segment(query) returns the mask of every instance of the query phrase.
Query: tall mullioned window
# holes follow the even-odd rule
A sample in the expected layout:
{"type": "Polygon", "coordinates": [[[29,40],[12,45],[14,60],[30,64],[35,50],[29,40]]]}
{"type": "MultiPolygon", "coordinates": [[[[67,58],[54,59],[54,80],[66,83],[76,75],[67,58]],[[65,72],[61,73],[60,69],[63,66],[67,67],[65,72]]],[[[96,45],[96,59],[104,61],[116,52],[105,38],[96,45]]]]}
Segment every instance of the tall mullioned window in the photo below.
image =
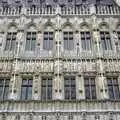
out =
{"type": "Polygon", "coordinates": [[[73,50],[74,48],[73,34],[73,32],[67,31],[65,32],[63,32],[64,45],[64,49],[67,50],[73,50]]]}
{"type": "Polygon", "coordinates": [[[24,79],[22,80],[21,91],[21,100],[28,100],[32,99],[32,81],[34,80],[30,79],[24,79]]]}
{"type": "Polygon", "coordinates": [[[100,34],[101,43],[103,50],[112,50],[112,45],[110,35],[111,34],[107,31],[101,31],[100,34]]]}
{"type": "Polygon", "coordinates": [[[119,88],[118,79],[115,77],[111,77],[109,78],[108,76],[107,80],[108,90],[109,98],[112,99],[120,99],[120,92],[119,88]]]}
{"type": "Polygon", "coordinates": [[[41,99],[44,100],[51,100],[52,98],[52,78],[50,77],[43,78],[45,77],[42,78],[41,89],[41,99]]]}
{"type": "Polygon", "coordinates": [[[82,49],[85,50],[91,50],[92,48],[91,40],[91,36],[89,31],[82,31],[81,33],[80,31],[81,37],[81,41],[82,49]]]}
{"type": "Polygon", "coordinates": [[[86,98],[87,99],[96,99],[96,91],[95,78],[89,77],[88,77],[84,78],[85,94],[86,98]]]}
{"type": "Polygon", "coordinates": [[[53,46],[53,42],[54,36],[53,32],[47,31],[45,32],[44,32],[43,45],[43,49],[46,50],[52,50],[53,46]]]}
{"type": "Polygon", "coordinates": [[[9,91],[9,85],[10,79],[3,79],[5,78],[1,79],[0,77],[0,100],[4,100],[8,99],[9,91]]]}
{"type": "Polygon", "coordinates": [[[7,35],[6,43],[5,50],[8,51],[14,51],[16,47],[16,36],[17,32],[8,32],[7,35]]]}
{"type": "Polygon", "coordinates": [[[36,42],[36,32],[27,32],[26,39],[26,48],[24,48],[28,51],[34,51],[35,50],[36,42]]]}
{"type": "Polygon", "coordinates": [[[75,99],[76,99],[76,84],[75,77],[64,77],[64,89],[65,99],[70,99],[68,100],[75,99]]]}

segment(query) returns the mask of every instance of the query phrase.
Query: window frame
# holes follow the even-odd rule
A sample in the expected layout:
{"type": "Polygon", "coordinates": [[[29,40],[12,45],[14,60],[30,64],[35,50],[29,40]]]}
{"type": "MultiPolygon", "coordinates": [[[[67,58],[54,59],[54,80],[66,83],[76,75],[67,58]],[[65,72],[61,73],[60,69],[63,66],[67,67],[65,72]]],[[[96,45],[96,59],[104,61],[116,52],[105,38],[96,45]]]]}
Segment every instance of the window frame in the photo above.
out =
{"type": "Polygon", "coordinates": [[[96,80],[94,76],[93,77],[91,76],[92,77],[87,76],[85,78],[84,76],[84,81],[85,95],[85,99],[90,100],[96,100],[97,98],[97,93],[96,84],[96,80]],[[95,96],[93,96],[93,94],[92,90],[95,90],[94,91],[95,95],[94,93],[95,96]],[[88,95],[87,90],[89,91],[89,96],[86,95],[88,95]],[[88,82],[86,86],[86,79],[88,82]],[[94,80],[94,83],[90,82],[93,80],[94,80]],[[93,88],[94,88],[95,89],[93,89],[93,88]]]}
{"type": "Polygon", "coordinates": [[[32,100],[32,94],[33,82],[33,78],[23,78],[22,81],[21,85],[21,89],[20,100],[32,100]],[[31,88],[31,94],[30,99],[28,94],[29,93],[28,89],[31,88]],[[24,93],[25,95],[23,97],[23,88],[26,88],[26,91],[24,93]],[[23,81],[27,81],[28,84],[23,84],[23,81]],[[29,81],[31,81],[30,83],[29,85],[29,81]]]}
{"type": "Polygon", "coordinates": [[[43,50],[46,50],[46,51],[52,51],[54,46],[54,31],[53,30],[45,30],[43,31],[43,50]],[[47,33],[46,37],[45,37],[45,33],[47,33]],[[50,35],[50,33],[52,34],[50,35]],[[50,37],[50,36],[52,36],[50,37]],[[45,39],[46,38],[46,40],[45,39]],[[45,42],[46,41],[46,42],[45,42]]]}
{"type": "Polygon", "coordinates": [[[52,100],[52,95],[54,94],[52,93],[53,92],[53,77],[50,77],[50,76],[49,77],[42,77],[42,79],[41,79],[41,100],[52,100]],[[45,90],[45,94],[43,96],[44,90],[45,90]],[[48,96],[50,94],[50,96],[48,96]],[[44,82],[46,82],[44,83],[44,82]],[[49,90],[51,90],[49,91],[49,90]],[[51,91],[51,92],[50,91],[51,91]],[[50,92],[50,93],[49,92],[50,92]]]}
{"type": "Polygon", "coordinates": [[[92,40],[91,31],[87,29],[83,30],[80,31],[80,35],[81,45],[82,51],[92,51],[92,46],[93,48],[92,44],[92,40]],[[83,40],[81,39],[84,39],[84,47],[83,49],[82,42],[83,40]],[[83,38],[81,33],[84,33],[84,37],[83,38]],[[88,37],[86,33],[89,33],[89,37],[88,37]],[[89,47],[88,44],[88,40],[89,42],[89,47]]]}
{"type": "Polygon", "coordinates": [[[17,46],[16,41],[17,43],[17,31],[8,31],[6,37],[5,49],[3,50],[8,51],[13,51],[14,52],[16,50],[17,46]],[[10,36],[10,37],[9,38],[9,36],[10,36]],[[14,44],[13,45],[13,43],[14,43],[14,44]]]}
{"type": "Polygon", "coordinates": [[[37,31],[33,30],[28,30],[30,31],[26,31],[26,35],[25,39],[26,37],[25,46],[25,51],[35,51],[36,50],[37,36],[37,31]],[[30,33],[30,36],[28,41],[27,37],[28,39],[28,33],[30,33]],[[32,45],[32,41],[34,41],[34,47],[32,45]],[[35,33],[35,36],[34,34],[35,37],[33,37],[33,33],[35,33]],[[27,43],[29,40],[29,44],[27,44],[27,43]],[[34,40],[32,39],[34,38],[34,40]]]}
{"type": "Polygon", "coordinates": [[[120,90],[119,84],[118,77],[109,77],[105,78],[107,79],[107,87],[108,91],[109,99],[117,100],[120,99],[120,90]],[[117,91],[119,94],[119,95],[118,97],[115,89],[117,86],[117,90],[119,91],[117,91]],[[110,93],[111,91],[109,90],[112,89],[112,93],[110,93]],[[112,82],[116,80],[116,83],[112,82]],[[109,82],[108,84],[108,80],[110,80],[109,82]],[[110,82],[111,80],[111,84],[110,82]],[[112,88],[110,88],[110,87],[111,87],[112,88]],[[111,95],[112,95],[112,96],[111,97],[111,95]]]}
{"type": "Polygon", "coordinates": [[[74,32],[70,30],[64,30],[63,33],[63,38],[64,46],[64,50],[70,51],[74,50],[74,32]],[[66,32],[66,36],[65,34],[66,32]],[[71,33],[73,34],[70,34],[71,33]],[[66,41],[66,42],[65,43],[65,41],[66,41]]]}
{"type": "Polygon", "coordinates": [[[76,77],[75,76],[64,76],[64,98],[65,100],[76,100],[76,77]],[[72,92],[74,92],[74,96],[72,96],[72,92]],[[65,82],[68,81],[69,83],[65,82]],[[66,91],[68,92],[66,93],[66,91]],[[73,81],[75,81],[73,82],[73,81]],[[67,84],[66,83],[67,83],[67,84]],[[74,89],[73,89],[74,88],[74,89]],[[67,90],[68,90],[68,91],[67,90]],[[68,95],[69,94],[69,95],[68,95]]]}
{"type": "Polygon", "coordinates": [[[0,88],[2,88],[2,97],[0,97],[0,100],[8,100],[9,98],[8,99],[9,95],[9,89],[10,85],[10,80],[9,78],[0,78],[0,81],[3,81],[3,84],[0,84],[0,88]],[[7,96],[5,95],[6,91],[6,90],[7,87],[8,89],[8,90],[7,93],[8,91],[7,96]],[[6,80],[7,81],[9,81],[9,82],[7,82],[9,84],[6,84],[6,80]]]}
{"type": "Polygon", "coordinates": [[[99,34],[100,34],[100,38],[101,46],[103,51],[112,51],[113,50],[113,46],[111,38],[111,34],[109,30],[100,30],[99,34]],[[103,37],[101,34],[101,33],[103,33],[103,37]],[[106,33],[107,33],[107,34],[106,35],[106,33]],[[104,44],[103,45],[103,43],[104,43],[104,44]],[[108,43],[109,43],[109,44],[108,45],[108,43]]]}

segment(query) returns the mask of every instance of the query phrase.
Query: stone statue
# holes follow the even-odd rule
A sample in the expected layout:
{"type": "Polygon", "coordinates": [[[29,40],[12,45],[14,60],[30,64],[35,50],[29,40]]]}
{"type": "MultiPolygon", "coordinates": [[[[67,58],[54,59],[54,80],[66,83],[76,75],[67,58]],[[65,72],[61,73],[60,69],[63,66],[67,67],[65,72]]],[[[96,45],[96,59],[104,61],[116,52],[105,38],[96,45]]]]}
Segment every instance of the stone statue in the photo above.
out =
{"type": "Polygon", "coordinates": [[[24,34],[21,30],[20,32],[18,32],[16,37],[18,42],[22,41],[24,34]]]}
{"type": "Polygon", "coordinates": [[[118,42],[118,37],[116,32],[114,31],[112,35],[113,39],[115,42],[116,45],[118,42]]]}
{"type": "Polygon", "coordinates": [[[2,33],[0,33],[0,43],[1,45],[4,37],[4,34],[2,33]]]}

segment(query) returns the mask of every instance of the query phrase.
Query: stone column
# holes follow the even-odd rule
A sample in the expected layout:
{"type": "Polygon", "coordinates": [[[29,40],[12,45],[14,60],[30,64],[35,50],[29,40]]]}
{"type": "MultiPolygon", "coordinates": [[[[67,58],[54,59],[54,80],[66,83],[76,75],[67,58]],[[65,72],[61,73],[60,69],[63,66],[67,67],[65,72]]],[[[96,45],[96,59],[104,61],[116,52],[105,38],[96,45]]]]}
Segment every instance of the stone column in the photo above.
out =
{"type": "Polygon", "coordinates": [[[19,54],[22,54],[23,50],[23,46],[22,45],[24,41],[24,30],[18,30],[16,38],[17,43],[16,50],[16,55],[18,58],[19,54]]]}
{"type": "Polygon", "coordinates": [[[38,53],[42,50],[43,42],[43,35],[41,31],[38,31],[37,36],[37,53],[38,53]]]}
{"type": "Polygon", "coordinates": [[[100,99],[107,99],[108,97],[107,89],[106,82],[106,77],[103,75],[105,75],[104,71],[104,67],[105,67],[103,63],[102,64],[102,60],[98,58],[96,64],[97,77],[96,78],[96,84],[97,86],[96,87],[98,95],[97,97],[100,99]]]}
{"type": "Polygon", "coordinates": [[[104,77],[104,74],[98,74],[96,78],[96,83],[97,81],[96,85],[97,83],[96,90],[97,88],[97,93],[98,97],[97,95],[98,99],[108,99],[108,95],[106,83],[106,77],[104,77]]]}
{"type": "Polygon", "coordinates": [[[54,73],[53,86],[53,99],[63,99],[63,95],[64,97],[63,92],[64,92],[63,89],[64,89],[63,86],[64,86],[63,82],[62,69],[62,60],[60,59],[56,59],[54,65],[54,73]]]}
{"type": "Polygon", "coordinates": [[[59,74],[59,76],[57,73],[55,76],[54,74],[53,85],[53,99],[56,100],[60,100],[64,99],[64,85],[63,80],[64,82],[63,77],[63,76],[59,74]]]}
{"type": "Polygon", "coordinates": [[[84,79],[83,75],[77,75],[76,78],[76,99],[81,100],[81,99],[85,99],[85,94],[84,83],[84,79]]]}
{"type": "Polygon", "coordinates": [[[41,80],[39,74],[34,74],[33,79],[33,87],[32,96],[33,100],[38,100],[39,98],[39,92],[42,92],[38,90],[40,89],[38,88],[41,88],[40,84],[38,83],[42,81],[41,80]],[[40,80],[40,81],[39,82],[39,80],[40,80]]]}
{"type": "Polygon", "coordinates": [[[3,42],[5,41],[3,41],[5,36],[4,34],[5,33],[0,31],[0,51],[2,51],[3,42]]]}
{"type": "Polygon", "coordinates": [[[80,44],[81,46],[80,41],[80,35],[79,31],[76,31],[75,38],[76,42],[75,40],[75,46],[77,55],[79,55],[79,54],[81,50],[81,48],[80,44]]]}
{"type": "Polygon", "coordinates": [[[21,81],[21,77],[19,73],[13,73],[11,77],[10,84],[10,93],[9,98],[12,99],[16,100],[20,99],[20,94],[21,92],[20,88],[22,79],[21,81]]]}

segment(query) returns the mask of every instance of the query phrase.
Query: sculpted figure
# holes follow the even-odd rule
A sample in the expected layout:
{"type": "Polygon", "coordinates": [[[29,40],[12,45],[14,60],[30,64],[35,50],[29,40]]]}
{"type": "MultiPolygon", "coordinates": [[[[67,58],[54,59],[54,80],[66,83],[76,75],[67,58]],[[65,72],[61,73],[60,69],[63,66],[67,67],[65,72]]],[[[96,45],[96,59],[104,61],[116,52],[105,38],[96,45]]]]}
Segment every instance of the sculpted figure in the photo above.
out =
{"type": "Polygon", "coordinates": [[[118,41],[118,37],[116,32],[114,31],[112,35],[113,39],[115,41],[115,45],[118,41]]]}

